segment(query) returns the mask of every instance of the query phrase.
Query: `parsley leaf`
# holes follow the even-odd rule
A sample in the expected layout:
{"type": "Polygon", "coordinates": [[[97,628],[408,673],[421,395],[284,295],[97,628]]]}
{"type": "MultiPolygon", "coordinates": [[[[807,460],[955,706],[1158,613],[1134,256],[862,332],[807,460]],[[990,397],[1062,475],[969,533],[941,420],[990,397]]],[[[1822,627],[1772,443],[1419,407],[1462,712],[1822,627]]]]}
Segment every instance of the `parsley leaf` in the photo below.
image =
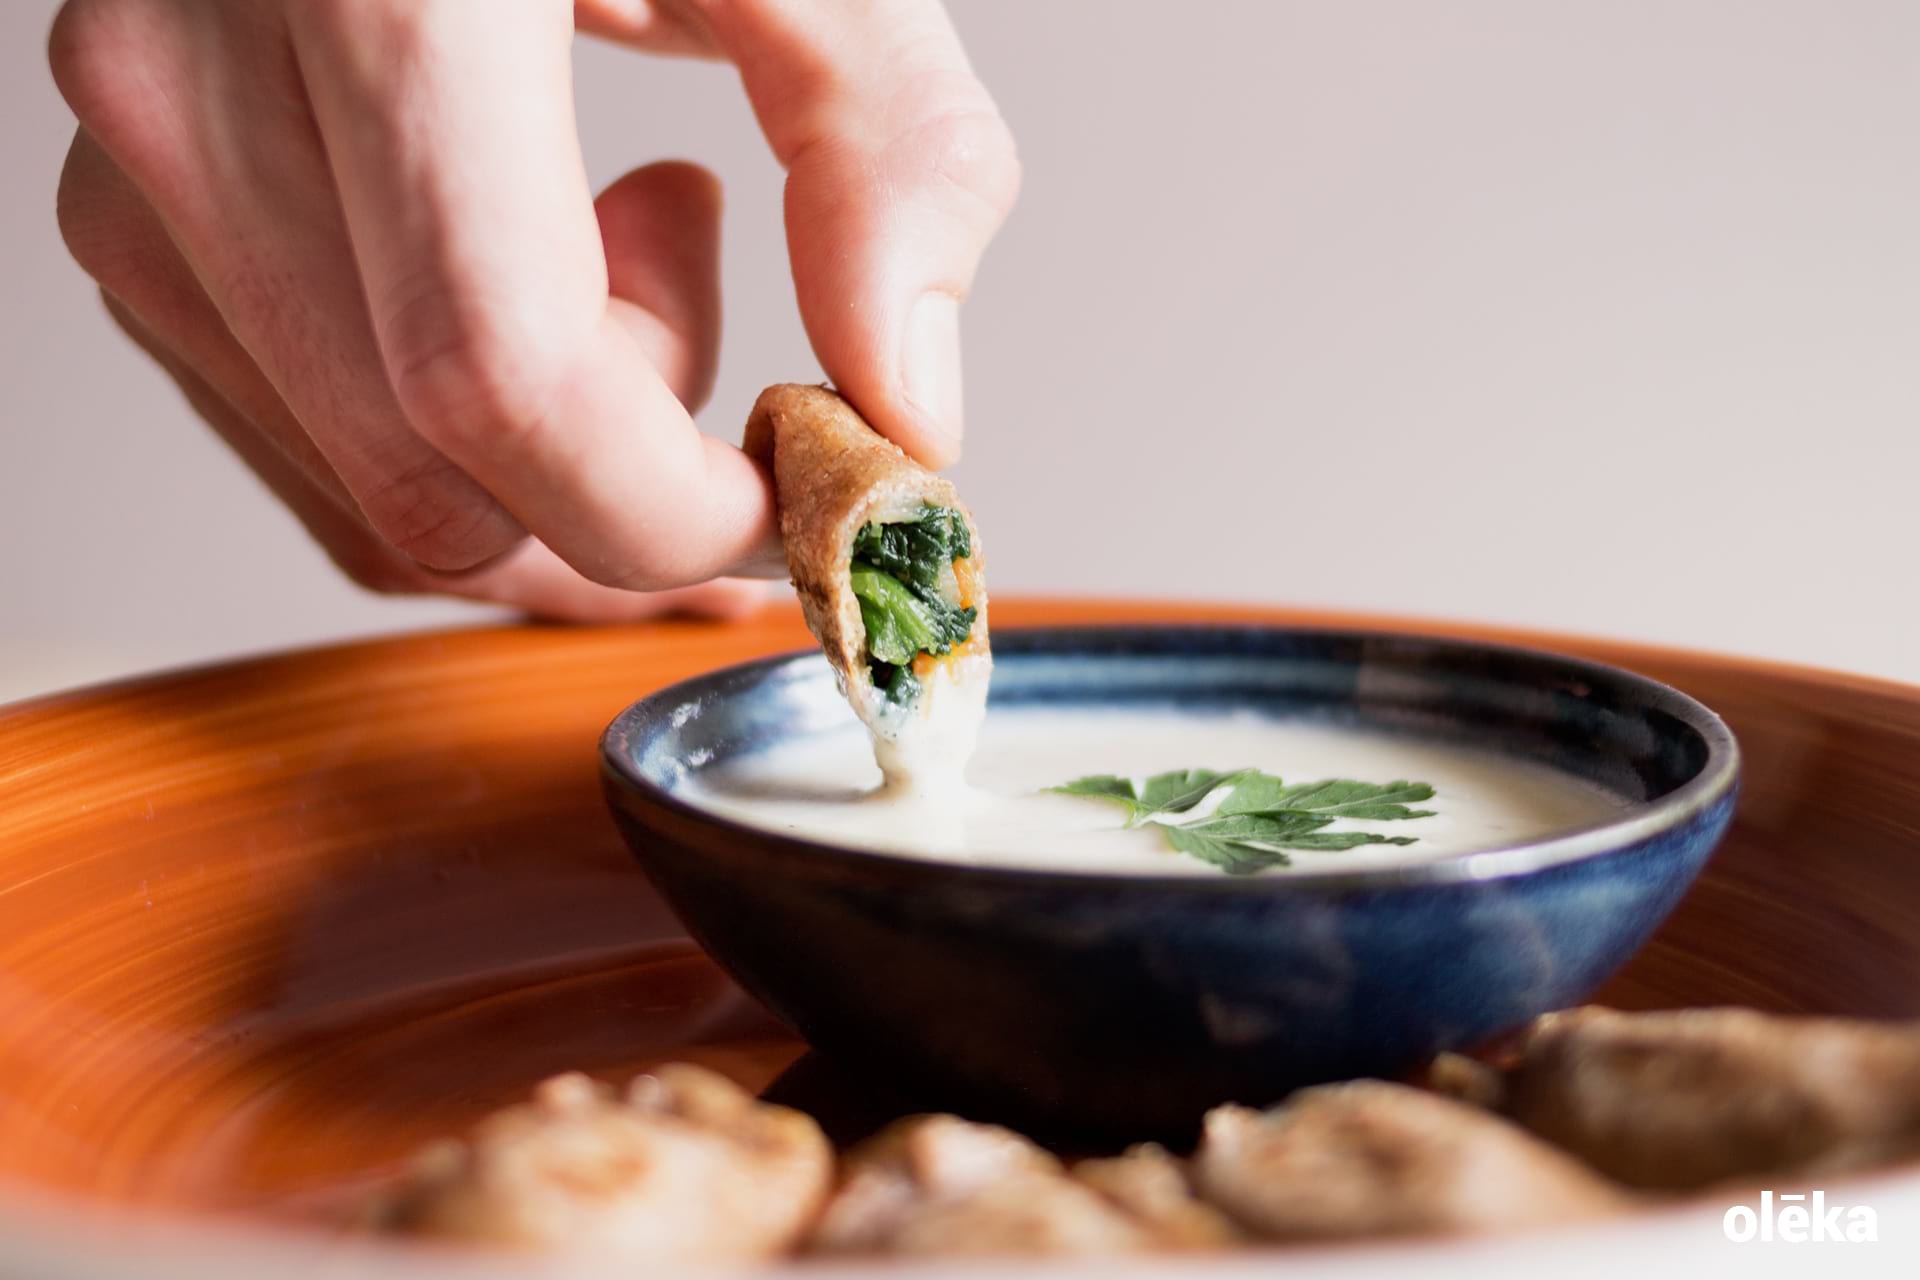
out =
{"type": "Polygon", "coordinates": [[[1287,865],[1290,861],[1281,850],[1311,836],[1333,820],[1309,815],[1257,815],[1237,814],[1211,817],[1181,824],[1163,824],[1163,830],[1173,847],[1225,868],[1231,873],[1242,874],[1272,865],[1287,865]]]}
{"type": "Polygon", "coordinates": [[[1247,875],[1275,866],[1288,866],[1292,860],[1282,851],[1195,831],[1185,825],[1165,824],[1162,829],[1173,848],[1216,866],[1232,875],[1247,875]]]}
{"type": "Polygon", "coordinates": [[[1150,777],[1137,793],[1131,780],[1111,775],[1091,775],[1047,790],[1058,793],[1116,800],[1128,810],[1127,827],[1136,827],[1156,816],[1189,812],[1220,787],[1232,784],[1251,771],[1222,772],[1203,769],[1167,771],[1150,777]]]}
{"type": "Polygon", "coordinates": [[[1225,773],[1203,769],[1190,769],[1159,774],[1147,779],[1140,793],[1140,802],[1129,825],[1137,825],[1148,818],[1161,814],[1175,814],[1189,812],[1220,787],[1236,782],[1250,771],[1242,770],[1225,773]]]}
{"type": "Polygon", "coordinates": [[[1154,775],[1137,792],[1133,781],[1113,775],[1091,775],[1048,790],[1118,802],[1127,809],[1129,829],[1152,820],[1175,849],[1239,876],[1292,863],[1287,851],[1339,852],[1374,844],[1407,846],[1417,839],[1361,830],[1326,831],[1335,820],[1402,820],[1433,816],[1433,811],[1409,808],[1409,804],[1433,798],[1431,785],[1400,780],[1382,785],[1337,779],[1287,786],[1280,777],[1250,769],[1226,773],[1192,768],[1154,775]],[[1228,791],[1209,816],[1183,821],[1163,820],[1190,811],[1223,787],[1228,791]]]}
{"type": "Polygon", "coordinates": [[[1407,845],[1415,842],[1413,837],[1390,837],[1363,831],[1326,832],[1320,829],[1334,821],[1329,817],[1284,812],[1277,814],[1230,814],[1182,824],[1162,824],[1171,846],[1223,868],[1230,874],[1247,874],[1277,865],[1291,865],[1285,850],[1336,852],[1371,844],[1407,845]]]}
{"type": "Polygon", "coordinates": [[[1417,842],[1415,837],[1401,836],[1387,836],[1372,832],[1356,831],[1304,833],[1288,839],[1284,846],[1293,849],[1319,851],[1343,851],[1365,845],[1410,845],[1417,842]]]}
{"type": "Polygon", "coordinates": [[[1220,815],[1178,825],[1178,829],[1217,838],[1270,843],[1276,843],[1319,830],[1332,822],[1332,818],[1303,814],[1284,814],[1242,814],[1220,815]]]}
{"type": "Polygon", "coordinates": [[[1115,800],[1127,807],[1130,821],[1137,808],[1138,797],[1132,780],[1110,775],[1089,775],[1058,786],[1047,788],[1049,792],[1115,800]]]}
{"type": "Polygon", "coordinates": [[[1299,812],[1366,820],[1399,820],[1433,816],[1433,811],[1408,808],[1408,803],[1429,800],[1435,795],[1431,785],[1400,780],[1383,785],[1346,780],[1331,780],[1287,786],[1275,775],[1251,772],[1219,806],[1220,813],[1299,812]]]}

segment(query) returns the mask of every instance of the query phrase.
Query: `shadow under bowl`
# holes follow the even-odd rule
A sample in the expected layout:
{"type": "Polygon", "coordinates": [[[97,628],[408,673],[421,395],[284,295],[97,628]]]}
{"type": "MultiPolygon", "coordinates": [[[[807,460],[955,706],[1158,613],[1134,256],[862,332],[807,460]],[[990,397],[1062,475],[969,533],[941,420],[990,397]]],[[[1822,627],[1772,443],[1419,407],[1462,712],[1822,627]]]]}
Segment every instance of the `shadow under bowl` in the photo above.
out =
{"type": "Polygon", "coordinates": [[[1130,876],[960,865],[833,846],[743,825],[691,805],[675,794],[690,774],[796,737],[844,730],[850,716],[819,653],[754,661],[666,688],[622,712],[602,740],[605,790],[627,846],[696,939],[745,987],[825,1054],[873,1074],[925,1104],[1055,1131],[1187,1136],[1201,1111],[1224,1100],[1263,1104],[1311,1082],[1406,1073],[1439,1051],[1469,1047],[1588,996],[1635,952],[1683,895],[1730,822],[1740,769],[1734,737],[1716,715],[1678,690],[1615,668],[1541,652],[1456,640],[1290,627],[1114,627],[997,631],[991,709],[1253,711],[1455,743],[1541,763],[1618,795],[1629,804],[1607,822],[1512,846],[1389,868],[1244,877],[1130,876]]]}

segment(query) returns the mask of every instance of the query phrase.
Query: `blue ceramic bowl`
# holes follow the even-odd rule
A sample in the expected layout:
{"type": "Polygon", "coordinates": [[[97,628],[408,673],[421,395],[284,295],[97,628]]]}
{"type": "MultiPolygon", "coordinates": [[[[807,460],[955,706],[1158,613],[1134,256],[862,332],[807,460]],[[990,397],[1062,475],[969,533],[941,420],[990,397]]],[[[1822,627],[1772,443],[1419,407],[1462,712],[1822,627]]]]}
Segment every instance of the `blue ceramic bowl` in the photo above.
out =
{"type": "Polygon", "coordinates": [[[1364,1075],[1389,1077],[1583,999],[1628,959],[1678,901],[1729,824],[1737,786],[1737,745],[1718,716],[1673,688],[1612,668],[1537,651],[1402,635],[1252,627],[1108,627],[996,632],[991,707],[1250,709],[1471,744],[1542,762],[1632,800],[1617,819],[1521,845],[1390,869],[1245,877],[1142,877],[953,865],[837,847],[743,826],[685,803],[675,792],[691,772],[792,737],[844,728],[851,718],[819,653],[765,659],[678,684],[636,703],[615,720],[602,740],[606,793],[631,851],[695,936],[736,979],[832,1059],[871,1068],[927,1105],[1051,1128],[1177,1133],[1219,1101],[1268,1102],[1303,1084],[1364,1075]]]}

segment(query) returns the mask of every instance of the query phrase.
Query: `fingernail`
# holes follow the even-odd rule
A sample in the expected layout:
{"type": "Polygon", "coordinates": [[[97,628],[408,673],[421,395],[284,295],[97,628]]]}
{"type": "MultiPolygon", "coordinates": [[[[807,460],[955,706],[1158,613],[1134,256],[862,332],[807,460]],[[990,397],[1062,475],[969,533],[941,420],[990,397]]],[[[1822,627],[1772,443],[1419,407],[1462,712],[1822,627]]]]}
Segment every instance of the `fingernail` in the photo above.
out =
{"type": "Polygon", "coordinates": [[[907,321],[903,367],[905,393],[926,429],[942,438],[942,442],[957,455],[963,428],[963,415],[959,331],[959,300],[948,293],[932,292],[922,294],[914,303],[907,321]]]}

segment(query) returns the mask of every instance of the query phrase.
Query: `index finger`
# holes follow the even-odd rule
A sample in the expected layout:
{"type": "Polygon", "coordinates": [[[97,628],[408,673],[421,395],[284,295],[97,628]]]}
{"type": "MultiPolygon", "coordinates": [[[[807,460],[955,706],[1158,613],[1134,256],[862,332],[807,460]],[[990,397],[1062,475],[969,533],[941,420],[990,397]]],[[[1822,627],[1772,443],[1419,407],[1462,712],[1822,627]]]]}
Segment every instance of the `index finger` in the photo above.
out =
{"type": "Polygon", "coordinates": [[[771,492],[762,472],[736,449],[702,436],[664,378],[611,309],[606,262],[575,125],[571,77],[572,12],[566,3],[492,0],[395,6],[371,1],[294,7],[295,46],[341,195],[372,321],[389,377],[413,428],[482,484],[530,530],[583,575],[609,585],[651,590],[701,580],[757,558],[773,535],[771,492]]]}

